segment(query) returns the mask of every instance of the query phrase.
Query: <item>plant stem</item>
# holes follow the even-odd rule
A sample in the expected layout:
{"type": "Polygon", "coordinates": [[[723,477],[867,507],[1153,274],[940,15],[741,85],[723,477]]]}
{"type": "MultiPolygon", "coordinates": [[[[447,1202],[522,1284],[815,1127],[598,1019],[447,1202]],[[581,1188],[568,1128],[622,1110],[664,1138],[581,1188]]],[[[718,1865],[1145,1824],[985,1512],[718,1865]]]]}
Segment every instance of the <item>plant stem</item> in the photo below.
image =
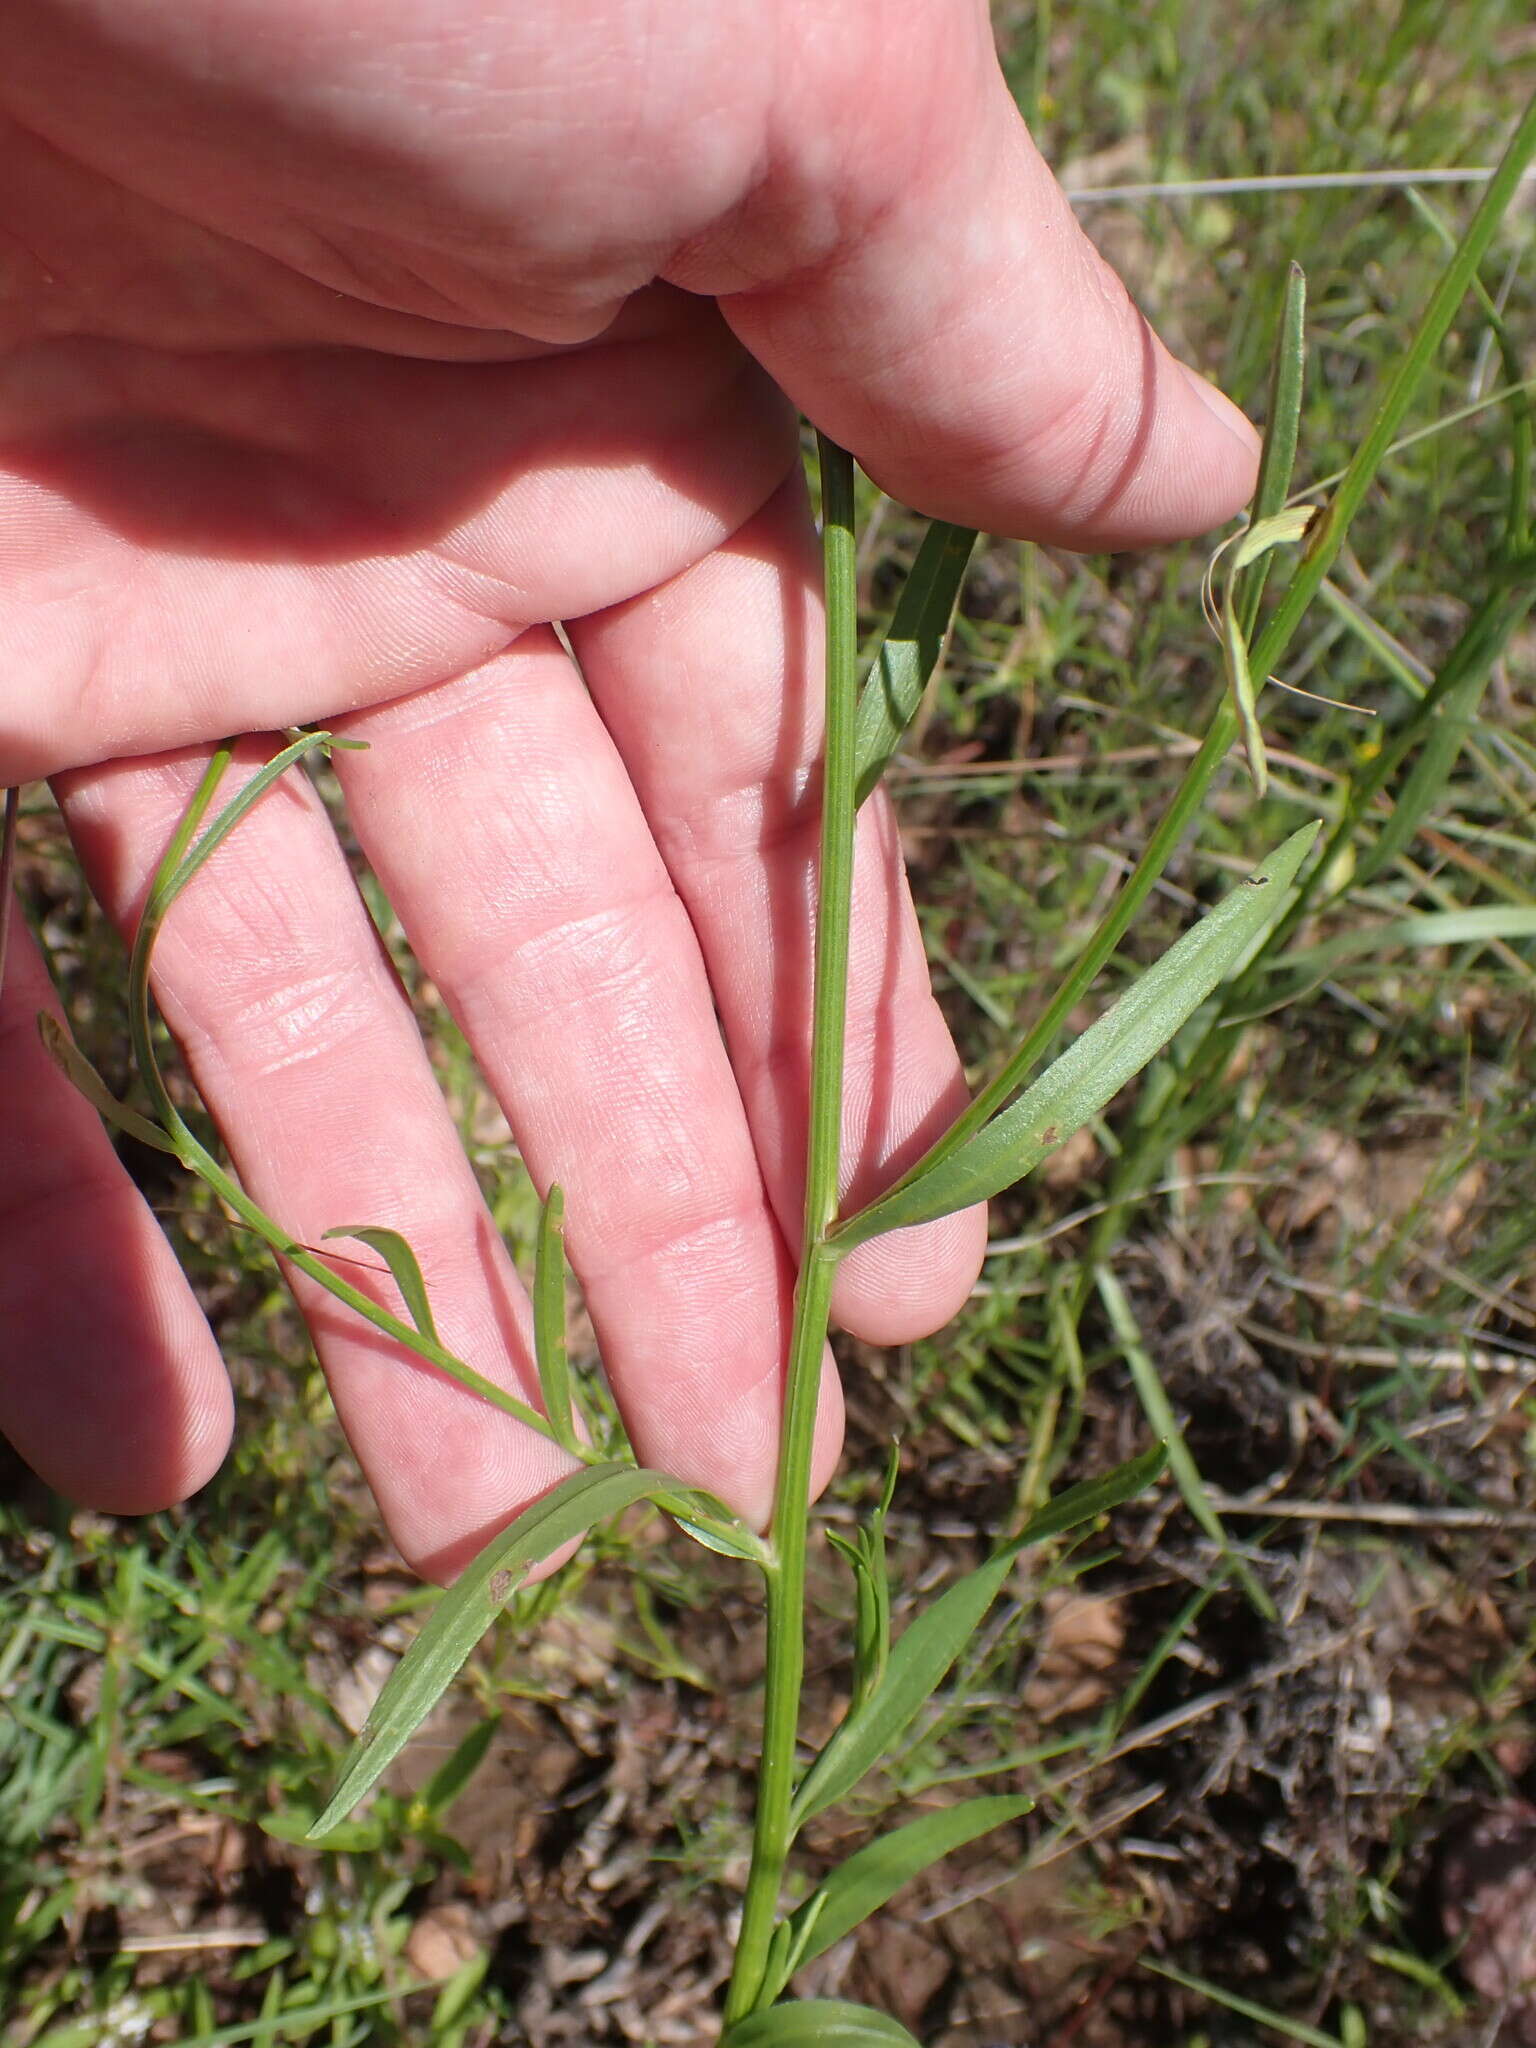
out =
{"type": "Polygon", "coordinates": [[[766,1576],[766,1659],[764,1719],[752,1856],[725,2018],[728,2026],[754,2009],[761,1993],[787,1856],[793,1840],[791,1813],[804,1658],[804,1606],[811,1459],[836,1253],[826,1241],[838,1204],[847,974],[855,812],[857,619],[852,458],[818,434],[823,504],[823,545],[826,598],[826,720],[815,940],[811,1075],[803,1248],[788,1360],[777,1489],[769,1540],[774,1561],[766,1576]]]}

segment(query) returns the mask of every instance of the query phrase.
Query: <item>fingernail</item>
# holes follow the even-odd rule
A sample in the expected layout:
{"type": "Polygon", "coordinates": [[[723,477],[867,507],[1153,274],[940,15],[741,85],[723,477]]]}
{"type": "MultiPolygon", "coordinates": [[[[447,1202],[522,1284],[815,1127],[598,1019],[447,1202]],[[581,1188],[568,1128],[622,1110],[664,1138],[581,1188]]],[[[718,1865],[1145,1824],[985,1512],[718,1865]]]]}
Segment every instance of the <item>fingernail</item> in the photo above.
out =
{"type": "Polygon", "coordinates": [[[1246,416],[1216,387],[1189,364],[1180,361],[1178,367],[1208,413],[1241,444],[1249,458],[1257,457],[1262,445],[1261,436],[1246,416]]]}

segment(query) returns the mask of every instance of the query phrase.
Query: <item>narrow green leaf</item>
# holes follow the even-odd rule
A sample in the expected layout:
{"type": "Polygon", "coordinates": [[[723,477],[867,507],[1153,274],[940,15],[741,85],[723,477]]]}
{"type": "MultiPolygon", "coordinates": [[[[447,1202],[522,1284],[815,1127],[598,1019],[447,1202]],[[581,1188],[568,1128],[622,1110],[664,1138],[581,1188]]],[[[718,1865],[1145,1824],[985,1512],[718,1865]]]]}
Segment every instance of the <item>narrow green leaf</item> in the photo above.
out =
{"type": "MultiPolygon", "coordinates": [[[[325,731],[301,732],[298,738],[263,765],[237,793],[191,847],[157,875],[141,921],[153,930],[170,904],[253,807],[286,770],[308,754],[329,747],[333,736],[325,731]]],[[[183,822],[195,830],[201,814],[191,809],[183,822]]],[[[227,766],[228,749],[219,750],[227,766]]],[[[212,798],[211,783],[206,793],[212,798]]]]}
{"type": "Polygon", "coordinates": [[[577,1445],[565,1327],[566,1262],[563,1235],[564,1202],[561,1187],[552,1184],[541,1210],[536,1243],[533,1301],[535,1353],[544,1407],[559,1443],[575,1452],[577,1445]]]}
{"type": "Polygon", "coordinates": [[[828,1949],[881,1908],[907,1883],[960,1847],[1030,1811],[1034,1802],[1026,1796],[989,1794],[923,1816],[877,1838],[837,1867],[789,1920],[792,1926],[815,1907],[817,1913],[805,1942],[799,1947],[796,1968],[828,1949]]]}
{"type": "MultiPolygon", "coordinates": [[[[1271,366],[1266,428],[1252,516],[1257,525],[1281,511],[1290,492],[1298,442],[1305,373],[1306,278],[1300,266],[1293,262],[1289,269],[1271,366]]],[[[1244,643],[1250,642],[1257,619],[1270,564],[1266,554],[1242,577],[1237,593],[1237,616],[1244,643]]]]}
{"type": "Polygon", "coordinates": [[[677,1490],[677,1483],[658,1473],[609,1463],[576,1472],[516,1518],[480,1551],[438,1602],[421,1631],[384,1686],[371,1714],[344,1762],[341,1780],[312,1833],[320,1837],[353,1810],[391,1763],[449,1685],[528,1570],[570,1540],[637,1501],[677,1490]]]}
{"type": "Polygon", "coordinates": [[[1394,803],[1393,810],[1376,839],[1360,856],[1356,879],[1361,884],[1373,878],[1405,852],[1439,800],[1474,729],[1490,677],[1499,658],[1531,604],[1530,585],[1536,585],[1535,568],[1525,589],[1499,605],[1485,602],[1440,669],[1428,698],[1415,709],[1413,723],[1424,731],[1423,742],[1394,803]]]}
{"type": "Polygon", "coordinates": [[[1284,910],[1291,882],[1318,834],[1315,823],[1300,829],[1158,960],[1012,1104],[933,1169],[898,1187],[837,1228],[830,1239],[841,1253],[883,1232],[934,1219],[987,1199],[1014,1183],[1101,1110],[1178,1030],[1284,910]]]}
{"type": "Polygon", "coordinates": [[[884,1529],[899,1469],[899,1447],[893,1444],[882,1495],[867,1523],[860,1526],[853,1541],[830,1529],[826,1538],[848,1563],[855,1585],[854,1680],[850,1712],[856,1712],[881,1682],[889,1653],[890,1593],[884,1529]]]}
{"type": "Polygon", "coordinates": [[[0,818],[0,992],[4,989],[11,919],[13,912],[12,878],[14,870],[20,794],[19,787],[11,786],[4,790],[3,814],[0,818]]]}
{"type": "Polygon", "coordinates": [[[46,1052],[70,1082],[106,1122],[145,1144],[176,1157],[178,1148],[160,1127],[116,1099],[92,1064],[81,1053],[64,1026],[51,1013],[38,1013],[38,1030],[46,1052]]]}
{"type": "Polygon", "coordinates": [[[1283,509],[1263,517],[1257,516],[1233,544],[1220,613],[1220,632],[1225,670],[1256,794],[1263,798],[1268,786],[1267,757],[1257,706],[1258,685],[1254,682],[1249,651],[1249,629],[1244,622],[1244,591],[1254,587],[1243,573],[1266,561],[1275,548],[1304,541],[1316,508],[1307,505],[1283,509]]]}
{"type": "Polygon", "coordinates": [[[866,1695],[874,1690],[882,1680],[888,1661],[890,1645],[890,1591],[886,1536],[886,1524],[900,1472],[900,1447],[893,1442],[888,1458],[887,1469],[881,1496],[866,1528],[861,1532],[870,1590],[871,1611],[868,1620],[869,1657],[863,1690],[866,1695]]]}
{"type": "Polygon", "coordinates": [[[492,1960],[492,1949],[484,1948],[469,1957],[442,1987],[432,2013],[429,2039],[435,2042],[441,2041],[447,2029],[466,2017],[472,2002],[487,1974],[492,1960]]]}
{"type": "Polygon", "coordinates": [[[386,1226],[339,1226],[323,1233],[325,1239],[348,1238],[365,1243],[384,1258],[412,1322],[420,1333],[435,1343],[440,1342],[431,1311],[423,1277],[414,1252],[402,1234],[386,1226]]]}
{"type": "Polygon", "coordinates": [[[359,1821],[344,1821],[327,1831],[323,1839],[316,1838],[316,1817],[312,1809],[288,1808],[263,1817],[259,1823],[262,1832],[276,1840],[337,1853],[368,1853],[383,1846],[384,1830],[373,1817],[359,1821]]]}
{"type": "Polygon", "coordinates": [[[1253,1607],[1268,1621],[1278,1618],[1271,1597],[1233,1547],[1206,1489],[1196,1461],[1186,1445],[1175,1414],[1122,1289],[1112,1273],[1101,1266],[1093,1276],[1147,1419],[1167,1452],[1169,1468],[1194,1519],[1219,1548],[1227,1565],[1241,1582],[1253,1607]]]}
{"type": "Polygon", "coordinates": [[[1536,907],[1502,904],[1405,916],[1339,935],[1316,946],[1264,963],[1276,969],[1303,970],[1312,975],[1331,973],[1339,963],[1358,956],[1385,953],[1402,948],[1426,948],[1536,938],[1536,907]]]}
{"type": "Polygon", "coordinates": [[[889,627],[859,698],[856,731],[857,765],[856,802],[861,805],[879,782],[890,759],[919,708],[926,685],[938,661],[956,601],[977,537],[974,531],[937,521],[931,523],[904,585],[889,627]]]}
{"type": "Polygon", "coordinates": [[[845,1798],[864,1776],[892,1752],[906,1728],[943,1681],[958,1655],[980,1624],[1018,1555],[1026,1548],[1091,1520],[1142,1491],[1162,1468],[1164,1457],[1160,1447],[1098,1479],[1069,1488],[1028,1521],[1023,1530],[984,1564],[955,1583],[916,1617],[892,1648],[882,1684],[858,1712],[850,1714],[829,1739],[795,1793],[790,1830],[796,1833],[808,1818],[845,1798]]]}
{"type": "Polygon", "coordinates": [[[1225,671],[1256,796],[1261,798],[1266,794],[1268,779],[1266,751],[1249,661],[1248,647],[1229,591],[1221,613],[1223,659],[1225,671]]]}
{"type": "Polygon", "coordinates": [[[1183,1971],[1172,1965],[1142,1957],[1141,1967],[1198,1994],[1231,2011],[1307,2048],[1346,2048],[1338,2037],[1183,1971]]]}
{"type": "Polygon", "coordinates": [[[825,1892],[819,1888],[795,1914],[775,1924],[769,1940],[766,1965],[757,2001],[759,2007],[770,2006],[779,1999],[804,1960],[811,1939],[827,1901],[825,1892]]]}
{"type": "Polygon", "coordinates": [[[434,1818],[440,1818],[463,1792],[484,1760],[500,1726],[500,1715],[491,1714],[478,1721],[459,1742],[451,1753],[432,1775],[417,1797],[417,1803],[434,1818]]]}
{"type": "Polygon", "coordinates": [[[679,1512],[668,1503],[662,1502],[677,1527],[701,1546],[715,1553],[764,1568],[769,1561],[769,1554],[762,1539],[722,1510],[720,1517],[708,1524],[679,1512]]]}
{"type": "Polygon", "coordinates": [[[779,2005],[749,2015],[730,2026],[722,2037],[719,2048],[920,2048],[914,2037],[894,2019],[871,2008],[833,2000],[811,2000],[779,2005]]]}
{"type": "MultiPolygon", "coordinates": [[[[178,2048],[241,2048],[241,2044],[292,2042],[308,2038],[320,2027],[388,2002],[398,2002],[398,1987],[390,1985],[381,1990],[339,2000],[297,2006],[254,2021],[235,2024],[192,2035],[181,2033],[178,2048]]],[[[100,2042],[99,2025],[89,2038],[100,2042]]]]}

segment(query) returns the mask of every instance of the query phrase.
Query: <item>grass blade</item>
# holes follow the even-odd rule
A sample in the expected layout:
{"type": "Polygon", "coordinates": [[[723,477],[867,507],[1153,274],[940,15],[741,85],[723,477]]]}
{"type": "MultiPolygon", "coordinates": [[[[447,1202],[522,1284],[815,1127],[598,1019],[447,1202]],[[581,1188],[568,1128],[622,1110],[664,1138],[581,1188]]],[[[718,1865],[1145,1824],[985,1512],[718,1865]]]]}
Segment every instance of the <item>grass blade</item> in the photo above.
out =
{"type": "Polygon", "coordinates": [[[1168,1464],[1191,1515],[1218,1546],[1227,1565],[1242,1584],[1253,1606],[1268,1621],[1278,1617],[1270,1596],[1233,1547],[1206,1490],[1202,1475],[1184,1440],[1169,1399],[1118,1281],[1105,1267],[1096,1269],[1094,1279],[1147,1419],[1166,1451],[1168,1464]]]}
{"type": "Polygon", "coordinates": [[[1284,910],[1290,885],[1320,828],[1314,823],[1297,832],[1136,980],[1107,1013],[1077,1039],[1017,1101],[926,1174],[902,1184],[838,1227],[831,1239],[841,1253],[885,1231],[935,1219],[991,1197],[1020,1179],[1077,1129],[1099,1112],[1180,1028],[1284,910]]]}
{"type": "MultiPolygon", "coordinates": [[[[1493,595],[1481,606],[1437,676],[1431,694],[1414,710],[1413,731],[1424,730],[1423,742],[1389,816],[1373,844],[1365,850],[1357,866],[1355,882],[1363,884],[1398,858],[1408,847],[1440,797],[1473,730],[1493,667],[1532,603],[1531,590],[1493,595]]],[[[1536,562],[1531,563],[1531,582],[1536,583],[1536,562]]]]}
{"type": "Polygon", "coordinates": [[[1033,1800],[1022,1795],[987,1795],[929,1814],[875,1839],[831,1872],[807,1901],[791,1917],[791,1926],[808,1918],[813,1907],[816,1916],[804,1943],[790,1947],[798,1966],[820,1954],[884,1906],[908,1882],[957,1849],[1032,1810],[1033,1800]]]}
{"type": "Polygon", "coordinates": [[[1344,2048],[1340,2038],[1187,1973],[1172,1965],[1143,1958],[1141,1967],[1202,1996],[1214,2003],[1308,2048],[1344,2048]]]}
{"type": "Polygon", "coordinates": [[[810,2000],[781,2005],[747,2015],[727,2028],[719,2048],[921,2048],[912,2035],[892,2018],[871,2008],[833,2000],[810,2000]]]}
{"type": "Polygon", "coordinates": [[[843,1799],[890,1751],[940,1684],[980,1623],[1020,1553],[1028,1547],[1087,1522],[1141,1492],[1164,1466],[1160,1447],[1100,1478],[1065,1490],[981,1567],[963,1577],[917,1616],[892,1648],[882,1684],[861,1709],[848,1715],[811,1766],[796,1793],[792,1810],[792,1829],[796,1832],[806,1819],[843,1799]]]}
{"type": "Polygon", "coordinates": [[[419,1332],[434,1343],[440,1342],[419,1264],[410,1245],[401,1233],[385,1226],[338,1226],[323,1233],[325,1239],[348,1238],[365,1243],[384,1258],[412,1321],[419,1332]]]}
{"type": "MultiPolygon", "coordinates": [[[[1529,386],[1522,383],[1522,358],[1498,305],[1478,276],[1472,277],[1471,286],[1500,355],[1511,396],[1511,460],[1510,489],[1503,541],[1504,552],[1515,556],[1530,546],[1530,530],[1533,423],[1529,386]]],[[[1453,232],[1422,190],[1410,185],[1405,195],[1409,203],[1453,255],[1457,244],[1453,232]]]]}
{"type": "Polygon", "coordinates": [[[678,1490],[663,1474],[609,1463],[575,1473],[525,1511],[486,1545],[438,1602],[425,1626],[391,1675],[346,1760],[335,1793],[310,1834],[317,1840],[350,1812],[377,1781],[456,1676],[527,1570],[569,1541],[637,1501],[678,1490]]]}
{"type": "MultiPolygon", "coordinates": [[[[296,2007],[250,2022],[240,2023],[180,2037],[179,2048],[241,2048],[241,2044],[292,2042],[304,2039],[323,2026],[333,2026],[340,2019],[399,1999],[398,1988],[388,1987],[349,1998],[296,2007]]],[[[91,2036],[99,2041],[99,2030],[91,2036]]]]}
{"type": "Polygon", "coordinates": [[[177,1156],[177,1147],[159,1126],[127,1107],[113,1095],[93,1065],[81,1053],[64,1026],[51,1014],[44,1012],[37,1017],[39,1033],[46,1052],[68,1080],[107,1123],[151,1147],[177,1156]]]}
{"type": "Polygon", "coordinates": [[[417,1802],[435,1819],[440,1819],[466,1788],[483,1761],[501,1724],[499,1715],[491,1714],[475,1724],[433,1774],[417,1796],[417,1802]]]}
{"type": "Polygon", "coordinates": [[[856,802],[862,804],[877,784],[918,709],[940,655],[956,601],[977,537],[974,531],[935,520],[929,527],[904,585],[887,632],[875,658],[859,700],[856,729],[856,802]]]}
{"type": "Polygon", "coordinates": [[[565,1327],[566,1262],[563,1235],[563,1191],[552,1185],[541,1210],[536,1242],[533,1300],[535,1354],[544,1407],[558,1442],[574,1452],[577,1445],[565,1327]]]}

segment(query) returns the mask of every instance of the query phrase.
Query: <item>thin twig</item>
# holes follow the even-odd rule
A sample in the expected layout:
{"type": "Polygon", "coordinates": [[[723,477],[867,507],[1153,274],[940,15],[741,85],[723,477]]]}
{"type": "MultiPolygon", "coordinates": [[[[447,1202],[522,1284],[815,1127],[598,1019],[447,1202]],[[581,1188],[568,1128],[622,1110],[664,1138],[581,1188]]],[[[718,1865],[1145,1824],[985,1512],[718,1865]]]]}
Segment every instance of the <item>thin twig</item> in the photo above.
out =
{"type": "Polygon", "coordinates": [[[1427,1507],[1403,1503],[1309,1502],[1230,1495],[1209,1488],[1212,1503],[1221,1511],[1241,1516],[1323,1522],[1353,1523],[1386,1527],[1475,1529],[1526,1533],[1536,1530],[1536,1510],[1441,1506],[1427,1507]]]}
{"type": "MultiPolygon", "coordinates": [[[[1035,1249],[1117,1206],[1116,1201],[1104,1200],[1083,1207],[1066,1215],[1044,1230],[1010,1238],[1000,1238],[989,1241],[984,1255],[988,1258],[1035,1249]]],[[[1241,1172],[1213,1172],[1165,1180],[1142,1191],[1142,1199],[1179,1194],[1203,1188],[1223,1186],[1250,1186],[1275,1187],[1276,1176],[1241,1172]]]]}
{"type": "Polygon", "coordinates": [[[114,1953],[152,1955],[261,1947],[270,1937],[263,1928],[233,1928],[129,1935],[113,1945],[114,1953]]]}
{"type": "MultiPolygon", "coordinates": [[[[1376,168],[1363,170],[1240,176],[1178,181],[1158,181],[1083,188],[1067,192],[1073,206],[1155,199],[1180,200],[1214,196],[1323,190],[1401,189],[1416,186],[1465,186],[1486,183],[1493,175],[1492,167],[1439,167],[1416,169],[1376,168]]],[[[1526,170],[1520,182],[1536,180],[1536,170],[1526,170]]]]}
{"type": "Polygon", "coordinates": [[[1250,1318],[1239,1318],[1236,1327],[1253,1340],[1290,1354],[1347,1366],[1389,1369],[1411,1368],[1437,1372],[1478,1372],[1531,1379],[1536,1376],[1531,1358],[1511,1352],[1476,1346],[1466,1350],[1447,1346],[1394,1348],[1390,1346],[1347,1345],[1298,1338],[1250,1318]]]}

